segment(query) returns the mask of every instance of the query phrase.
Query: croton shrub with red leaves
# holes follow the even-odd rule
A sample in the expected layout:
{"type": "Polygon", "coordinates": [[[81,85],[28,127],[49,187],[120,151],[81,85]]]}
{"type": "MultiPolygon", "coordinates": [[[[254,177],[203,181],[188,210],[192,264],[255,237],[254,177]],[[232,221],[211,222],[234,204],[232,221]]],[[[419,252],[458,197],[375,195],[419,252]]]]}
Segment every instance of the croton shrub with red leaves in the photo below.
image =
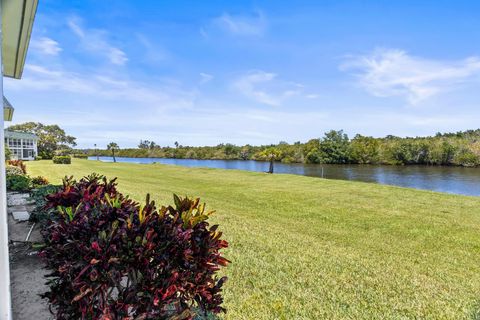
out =
{"type": "Polygon", "coordinates": [[[41,252],[41,256],[52,273],[48,275],[50,290],[42,296],[49,300],[52,313],[59,319],[192,319],[197,314],[217,313],[225,311],[222,307],[222,286],[226,278],[217,276],[218,270],[230,262],[221,255],[220,250],[228,246],[217,226],[210,226],[207,220],[211,212],[205,211],[205,205],[194,199],[174,197],[175,205],[157,208],[147,195],[146,203],[141,205],[118,192],[115,180],[107,180],[104,176],[91,175],[77,182],[70,178],[66,178],[60,191],[47,196],[46,210],[54,209],[42,231],[46,246],[41,252]]]}

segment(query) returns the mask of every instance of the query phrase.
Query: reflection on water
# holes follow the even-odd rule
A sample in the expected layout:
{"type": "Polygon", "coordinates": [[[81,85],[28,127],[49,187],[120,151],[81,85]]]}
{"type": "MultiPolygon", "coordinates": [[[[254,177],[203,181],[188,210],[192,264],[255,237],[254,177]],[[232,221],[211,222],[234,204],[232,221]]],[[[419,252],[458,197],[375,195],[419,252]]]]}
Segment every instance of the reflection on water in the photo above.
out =
{"type": "MultiPolygon", "coordinates": [[[[305,164],[291,164],[275,163],[275,173],[284,173],[318,177],[322,177],[322,167],[324,178],[370,182],[444,192],[459,194],[480,196],[480,168],[444,167],[422,166],[398,166],[364,165],[327,165],[305,164]]],[[[232,160],[206,160],[184,159],[146,158],[127,158],[117,157],[117,161],[135,163],[157,163],[195,167],[204,167],[226,169],[235,169],[262,172],[268,171],[268,162],[232,160]]],[[[100,161],[112,161],[112,157],[100,157],[100,161]]],[[[97,157],[90,157],[94,161],[97,157]]]]}

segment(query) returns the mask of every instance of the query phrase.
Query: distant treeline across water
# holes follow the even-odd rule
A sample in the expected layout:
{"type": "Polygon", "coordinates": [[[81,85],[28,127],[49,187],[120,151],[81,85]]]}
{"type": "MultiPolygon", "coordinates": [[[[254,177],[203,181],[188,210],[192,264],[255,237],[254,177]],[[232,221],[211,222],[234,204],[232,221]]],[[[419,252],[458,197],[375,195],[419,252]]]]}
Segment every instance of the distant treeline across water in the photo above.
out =
{"type": "MultiPolygon", "coordinates": [[[[276,161],[286,163],[304,163],[345,164],[378,164],[401,165],[446,165],[472,167],[480,165],[480,129],[451,133],[439,133],[434,136],[422,137],[408,137],[404,138],[393,136],[377,138],[357,134],[352,140],[341,130],[333,130],[326,133],[322,138],[312,139],[305,143],[297,142],[291,144],[284,142],[272,145],[256,146],[247,145],[239,146],[227,143],[214,146],[206,146],[200,147],[184,146],[177,142],[173,147],[168,146],[162,147],[152,141],[142,140],[137,148],[122,149],[115,151],[116,155],[122,157],[145,158],[151,157],[160,158],[191,159],[248,160],[269,160],[273,153],[276,161]]],[[[91,156],[97,155],[104,156],[111,156],[111,150],[81,150],[91,156]]]]}

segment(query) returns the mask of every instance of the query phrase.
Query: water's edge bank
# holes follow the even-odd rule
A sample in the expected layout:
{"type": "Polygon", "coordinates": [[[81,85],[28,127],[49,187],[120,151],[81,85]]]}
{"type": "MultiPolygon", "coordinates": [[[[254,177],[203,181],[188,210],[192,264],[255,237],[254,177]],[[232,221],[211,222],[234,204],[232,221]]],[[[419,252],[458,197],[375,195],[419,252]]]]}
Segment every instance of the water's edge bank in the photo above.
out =
{"type": "MultiPolygon", "coordinates": [[[[274,172],[282,174],[292,174],[332,179],[371,182],[375,183],[457,194],[476,196],[480,196],[480,168],[472,168],[448,166],[435,166],[413,165],[404,166],[343,164],[339,165],[321,164],[278,163],[275,166],[274,172]]],[[[190,167],[201,167],[223,169],[233,169],[258,172],[264,172],[268,171],[269,162],[250,160],[207,160],[160,158],[138,158],[116,157],[117,162],[145,164],[157,163],[190,167]]],[[[113,162],[112,157],[99,157],[100,162],[113,162]]],[[[97,157],[89,157],[89,160],[96,160],[97,157]]]]}

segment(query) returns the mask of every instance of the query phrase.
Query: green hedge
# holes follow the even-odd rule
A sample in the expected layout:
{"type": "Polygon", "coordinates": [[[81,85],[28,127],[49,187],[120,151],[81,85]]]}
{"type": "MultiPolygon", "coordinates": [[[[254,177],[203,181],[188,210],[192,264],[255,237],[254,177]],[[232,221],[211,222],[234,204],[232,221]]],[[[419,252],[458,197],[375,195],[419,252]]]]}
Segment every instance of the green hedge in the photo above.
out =
{"type": "Polygon", "coordinates": [[[74,154],[73,157],[75,158],[84,159],[88,159],[88,155],[86,154],[74,154]]]}
{"type": "Polygon", "coordinates": [[[53,163],[58,164],[71,164],[71,157],[69,156],[56,156],[54,157],[53,158],[53,163]]]}
{"type": "Polygon", "coordinates": [[[31,180],[28,176],[24,175],[7,175],[6,180],[6,185],[8,190],[15,191],[21,191],[23,192],[28,191],[32,188],[30,188],[31,184],[31,180]]]}

